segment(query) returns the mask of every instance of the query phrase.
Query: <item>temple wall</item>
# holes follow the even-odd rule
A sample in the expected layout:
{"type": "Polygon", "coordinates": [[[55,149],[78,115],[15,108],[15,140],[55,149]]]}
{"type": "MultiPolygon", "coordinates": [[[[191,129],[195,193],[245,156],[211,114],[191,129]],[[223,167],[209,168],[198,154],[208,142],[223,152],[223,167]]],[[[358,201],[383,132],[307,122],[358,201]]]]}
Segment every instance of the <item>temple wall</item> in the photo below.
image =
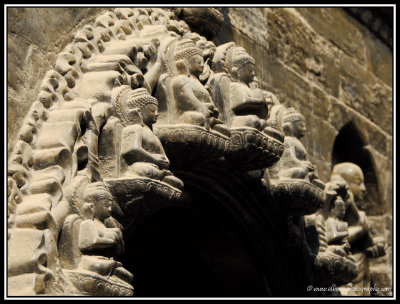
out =
{"type": "MultiPolygon", "coordinates": [[[[373,235],[384,235],[389,246],[387,255],[371,262],[374,276],[381,281],[380,285],[391,284],[390,278],[380,276],[382,267],[391,271],[392,255],[393,155],[392,150],[393,145],[392,50],[368,30],[340,8],[223,8],[224,24],[213,41],[217,45],[232,41],[245,48],[256,60],[256,74],[262,88],[274,93],[283,105],[296,107],[306,118],[307,134],[303,141],[318,174],[324,182],[328,181],[332,165],[332,152],[335,139],[342,127],[352,121],[358,130],[372,160],[378,183],[380,205],[371,205],[368,212],[373,235]]],[[[54,66],[57,54],[71,42],[76,31],[110,8],[8,8],[7,17],[8,46],[7,51],[8,68],[7,73],[8,89],[7,118],[8,154],[10,155],[18,138],[18,133],[31,106],[35,102],[40,89],[41,81],[48,70],[54,66]]]]}

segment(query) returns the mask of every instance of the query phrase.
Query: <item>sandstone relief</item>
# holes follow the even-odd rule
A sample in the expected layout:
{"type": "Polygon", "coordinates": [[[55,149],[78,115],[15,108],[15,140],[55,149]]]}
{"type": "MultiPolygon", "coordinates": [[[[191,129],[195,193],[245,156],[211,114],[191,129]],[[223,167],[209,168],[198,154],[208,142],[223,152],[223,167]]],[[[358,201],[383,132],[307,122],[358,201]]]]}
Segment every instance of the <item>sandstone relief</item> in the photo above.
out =
{"type": "MultiPolygon", "coordinates": [[[[58,55],[54,66],[42,80],[39,93],[26,117],[13,153],[9,158],[7,187],[8,296],[135,296],[134,269],[127,269],[119,259],[124,255],[129,233],[137,223],[165,208],[189,200],[181,173],[225,170],[246,187],[248,183],[254,183],[258,193],[242,194],[259,198],[261,215],[268,212],[268,221],[281,220],[295,231],[296,245],[306,252],[306,257],[296,262],[305,264],[314,281],[322,285],[335,284],[342,287],[341,295],[351,295],[345,287],[354,286],[368,287],[371,282],[367,260],[385,255],[385,244],[382,238],[371,238],[365,213],[362,209],[362,196],[365,189],[361,168],[349,163],[335,165],[329,183],[320,179],[300,139],[306,134],[305,118],[297,109],[282,105],[273,93],[260,88],[255,72],[256,61],[244,48],[232,42],[217,46],[208,39],[216,34],[224,19],[218,9],[195,9],[117,8],[103,14],[77,31],[72,40],[58,55]],[[202,23],[205,16],[211,20],[209,24],[202,23]]],[[[256,207],[244,203],[243,210],[256,207]]]]}

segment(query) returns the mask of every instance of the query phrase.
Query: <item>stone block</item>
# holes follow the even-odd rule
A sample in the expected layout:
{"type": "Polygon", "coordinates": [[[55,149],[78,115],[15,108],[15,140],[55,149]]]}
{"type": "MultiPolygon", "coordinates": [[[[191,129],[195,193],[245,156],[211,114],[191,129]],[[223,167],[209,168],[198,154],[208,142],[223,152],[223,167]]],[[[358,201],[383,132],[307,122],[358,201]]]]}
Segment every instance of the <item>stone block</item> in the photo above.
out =
{"type": "Polygon", "coordinates": [[[42,273],[46,271],[46,267],[50,265],[54,266],[55,250],[54,246],[55,246],[54,240],[51,240],[52,236],[50,235],[48,230],[24,229],[11,229],[10,233],[10,237],[8,241],[8,252],[13,254],[8,254],[8,276],[14,276],[26,273],[42,273]]]}
{"type": "Polygon", "coordinates": [[[58,180],[53,176],[51,176],[39,181],[35,181],[30,184],[30,192],[33,194],[46,193],[50,194],[53,198],[52,202],[54,203],[58,202],[61,198],[63,193],[62,192],[62,188],[58,180]]]}
{"type": "Polygon", "coordinates": [[[49,229],[53,234],[56,230],[56,225],[55,221],[52,216],[48,211],[43,211],[39,212],[28,214],[21,215],[17,216],[15,222],[15,226],[18,228],[32,228],[40,230],[44,230],[49,229]]]}
{"type": "Polygon", "coordinates": [[[330,98],[330,104],[329,121],[331,125],[339,131],[347,124],[351,122],[355,125],[365,145],[371,144],[376,150],[385,155],[389,154],[387,150],[387,144],[391,137],[388,133],[384,132],[379,126],[372,123],[365,117],[361,115],[355,110],[342,102],[334,98],[330,98]]]}
{"type": "Polygon", "coordinates": [[[267,18],[268,22],[268,53],[275,58],[278,58],[292,69],[304,77],[322,87],[328,93],[337,97],[339,84],[339,70],[338,61],[339,53],[336,49],[329,46],[305,21],[297,11],[293,9],[271,8],[268,12],[267,18]]]}
{"type": "Polygon", "coordinates": [[[338,48],[346,54],[352,57],[361,64],[365,64],[367,60],[367,44],[365,40],[365,30],[360,24],[340,8],[296,8],[297,11],[306,19],[310,26],[333,46],[338,48]]]}
{"type": "Polygon", "coordinates": [[[20,205],[19,203],[18,210],[18,214],[28,214],[45,211],[50,211],[52,203],[52,199],[50,195],[46,193],[41,193],[43,194],[37,194],[26,196],[24,196],[22,201],[20,205]]]}
{"type": "Polygon", "coordinates": [[[392,77],[393,73],[393,51],[385,44],[379,39],[370,33],[366,33],[364,37],[366,48],[367,69],[373,73],[377,77],[381,80],[385,82],[385,84],[391,87],[393,86],[393,81],[392,77]]]}
{"type": "Polygon", "coordinates": [[[73,122],[61,122],[57,123],[44,123],[37,142],[37,146],[41,148],[49,148],[66,147],[72,152],[75,142],[80,131],[80,128],[73,122]]]}
{"type": "Polygon", "coordinates": [[[366,117],[383,129],[386,132],[391,135],[393,122],[392,111],[393,104],[392,97],[392,89],[389,87],[371,73],[366,71],[351,58],[345,55],[341,57],[340,82],[339,99],[341,100],[350,107],[366,117]]]}
{"type": "Polygon", "coordinates": [[[8,8],[8,23],[9,31],[21,34],[28,38],[33,43],[49,50],[53,45],[57,43],[67,34],[75,28],[73,27],[85,18],[88,19],[87,16],[105,9],[97,8],[53,8],[51,9],[43,7],[29,7],[21,8],[8,8]]]}
{"type": "Polygon", "coordinates": [[[16,276],[8,277],[8,296],[16,296],[20,297],[27,296],[34,296],[45,293],[45,277],[49,275],[45,274],[27,273],[20,275],[16,276]]]}

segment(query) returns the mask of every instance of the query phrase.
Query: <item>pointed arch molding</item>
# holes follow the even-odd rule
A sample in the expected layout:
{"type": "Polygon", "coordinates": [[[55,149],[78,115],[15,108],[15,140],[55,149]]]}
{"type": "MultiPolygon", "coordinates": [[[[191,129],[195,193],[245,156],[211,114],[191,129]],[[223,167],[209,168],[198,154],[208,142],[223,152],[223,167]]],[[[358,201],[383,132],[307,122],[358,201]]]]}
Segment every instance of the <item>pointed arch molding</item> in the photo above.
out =
{"type": "MultiPolygon", "coordinates": [[[[111,295],[132,295],[133,289],[123,277],[131,275],[122,271],[117,275],[94,275],[89,271],[78,275],[64,271],[60,255],[63,248],[58,245],[63,235],[62,228],[67,221],[70,225],[76,219],[66,218],[65,214],[71,214],[70,206],[65,201],[71,201],[76,193],[77,183],[103,181],[104,173],[100,168],[108,162],[98,154],[98,144],[102,140],[99,136],[110,116],[111,89],[120,85],[129,85],[133,88],[154,85],[145,79],[138,66],[150,58],[145,58],[143,48],[154,47],[157,35],[178,36],[189,29],[184,21],[179,21],[172,10],[155,8],[117,8],[98,16],[95,20],[77,31],[72,40],[57,56],[54,67],[47,72],[41,83],[39,94],[27,114],[18,135],[13,151],[8,160],[8,296],[16,296],[44,294],[49,295],[74,295],[78,294],[111,295]]],[[[159,191],[169,197],[176,195],[171,188],[162,183],[149,185],[144,181],[144,187],[158,187],[159,191]]],[[[111,206],[118,211],[118,206],[111,206]]]]}

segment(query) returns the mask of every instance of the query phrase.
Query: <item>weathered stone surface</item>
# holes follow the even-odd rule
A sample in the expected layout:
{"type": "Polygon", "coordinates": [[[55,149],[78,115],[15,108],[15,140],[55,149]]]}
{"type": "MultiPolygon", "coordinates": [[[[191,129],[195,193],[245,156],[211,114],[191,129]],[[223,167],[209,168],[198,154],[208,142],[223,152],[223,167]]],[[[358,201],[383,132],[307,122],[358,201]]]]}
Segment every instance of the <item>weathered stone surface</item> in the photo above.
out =
{"type": "Polygon", "coordinates": [[[229,22],[233,29],[237,31],[241,34],[247,36],[257,44],[262,45],[267,39],[268,32],[266,20],[267,20],[267,8],[259,8],[252,10],[245,10],[241,8],[229,8],[229,22]]]}
{"type": "Polygon", "coordinates": [[[312,28],[327,40],[346,54],[352,57],[362,65],[366,64],[367,58],[367,51],[364,30],[360,25],[360,24],[339,8],[298,8],[297,11],[305,18],[312,28]]]}
{"type": "Polygon", "coordinates": [[[9,15],[8,29],[11,33],[15,33],[24,37],[32,44],[38,46],[47,51],[51,51],[55,46],[60,47],[59,43],[63,44],[67,41],[62,41],[64,36],[68,35],[70,31],[74,30],[74,26],[78,24],[83,20],[91,20],[100,12],[108,9],[94,8],[55,8],[51,9],[45,8],[25,8],[8,8],[8,17],[9,15]],[[75,23],[70,23],[72,19],[75,23]]]}
{"type": "Polygon", "coordinates": [[[380,79],[390,86],[392,85],[392,52],[383,42],[376,37],[367,29],[342,10],[338,8],[298,8],[297,10],[307,21],[311,26],[327,40],[346,54],[351,57],[362,66],[373,73],[380,79]]]}
{"type": "Polygon", "coordinates": [[[376,77],[385,82],[387,86],[393,87],[393,55],[392,50],[388,48],[378,39],[375,36],[366,34],[367,58],[367,69],[376,75],[376,77]]]}
{"type": "Polygon", "coordinates": [[[345,103],[378,125],[385,131],[391,135],[392,133],[392,96],[391,89],[371,73],[366,71],[349,57],[345,55],[341,57],[340,86],[339,95],[339,99],[343,100],[345,103]]]}
{"type": "Polygon", "coordinates": [[[338,63],[339,52],[333,48],[306,23],[301,18],[297,11],[293,9],[288,9],[270,8],[267,16],[268,24],[268,54],[273,55],[286,65],[301,75],[305,78],[315,82],[324,88],[327,93],[337,97],[338,91],[338,73],[339,61],[338,63]]]}
{"type": "Polygon", "coordinates": [[[42,79],[47,70],[55,63],[56,54],[68,44],[77,25],[94,19],[96,14],[107,9],[101,8],[31,8],[15,7],[13,8],[7,8],[8,16],[8,47],[7,51],[8,57],[8,77],[7,75],[9,97],[8,116],[8,134],[9,138],[8,153],[12,151],[19,130],[22,124],[24,115],[36,99],[40,84],[37,80],[42,79]]]}

